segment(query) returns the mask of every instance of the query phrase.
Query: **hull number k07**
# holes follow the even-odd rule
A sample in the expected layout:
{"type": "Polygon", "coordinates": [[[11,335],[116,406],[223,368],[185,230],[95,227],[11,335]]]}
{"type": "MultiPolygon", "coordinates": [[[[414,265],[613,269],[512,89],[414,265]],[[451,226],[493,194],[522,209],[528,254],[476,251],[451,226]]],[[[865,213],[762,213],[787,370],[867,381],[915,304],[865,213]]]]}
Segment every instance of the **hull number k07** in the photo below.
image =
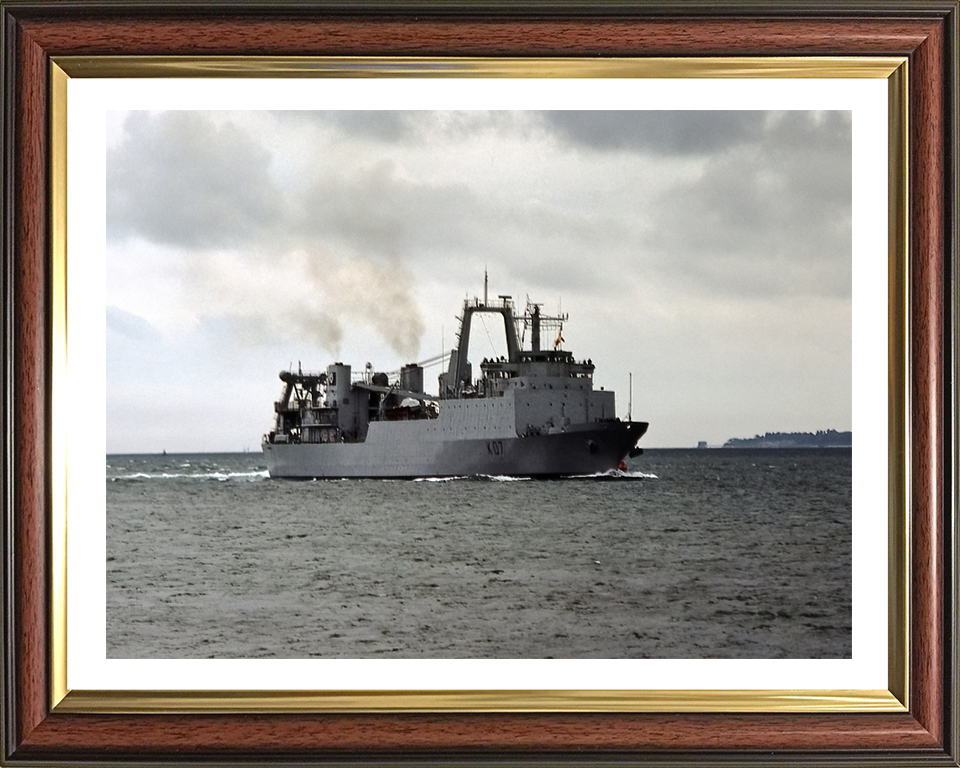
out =
{"type": "Polygon", "coordinates": [[[496,456],[502,457],[503,453],[503,442],[499,440],[489,441],[487,443],[488,454],[496,456]]]}

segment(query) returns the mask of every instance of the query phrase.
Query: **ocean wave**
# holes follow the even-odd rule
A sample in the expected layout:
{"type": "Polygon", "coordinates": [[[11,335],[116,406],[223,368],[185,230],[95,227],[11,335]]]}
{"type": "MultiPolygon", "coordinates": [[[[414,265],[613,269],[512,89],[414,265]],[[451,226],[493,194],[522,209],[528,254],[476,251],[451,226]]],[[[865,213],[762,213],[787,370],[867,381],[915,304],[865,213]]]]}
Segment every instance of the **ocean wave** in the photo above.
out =
{"type": "Polygon", "coordinates": [[[204,473],[151,473],[139,472],[127,475],[120,475],[108,478],[109,481],[128,480],[157,479],[161,480],[170,479],[188,479],[225,481],[234,480],[255,480],[266,479],[270,476],[266,470],[255,470],[244,472],[220,472],[216,471],[204,473]]]}
{"type": "Polygon", "coordinates": [[[436,483],[449,482],[468,479],[471,479],[470,476],[455,476],[451,477],[423,477],[413,478],[413,482],[432,482],[436,483]]]}
{"type": "Polygon", "coordinates": [[[435,482],[440,483],[445,482],[468,481],[512,482],[515,481],[529,480],[531,478],[503,475],[467,475],[443,477],[423,477],[413,478],[413,482],[435,482]]]}
{"type": "Polygon", "coordinates": [[[639,471],[625,471],[615,469],[604,472],[580,475],[569,476],[569,479],[586,480],[638,480],[659,479],[657,475],[650,473],[646,473],[639,471]]]}
{"type": "MultiPolygon", "coordinates": [[[[560,476],[556,479],[577,480],[641,480],[658,479],[658,475],[636,471],[622,471],[614,469],[603,472],[589,474],[560,476]]],[[[526,476],[494,475],[463,475],[448,477],[425,477],[413,478],[413,482],[434,482],[479,481],[502,482],[528,481],[534,478],[526,476]]]]}

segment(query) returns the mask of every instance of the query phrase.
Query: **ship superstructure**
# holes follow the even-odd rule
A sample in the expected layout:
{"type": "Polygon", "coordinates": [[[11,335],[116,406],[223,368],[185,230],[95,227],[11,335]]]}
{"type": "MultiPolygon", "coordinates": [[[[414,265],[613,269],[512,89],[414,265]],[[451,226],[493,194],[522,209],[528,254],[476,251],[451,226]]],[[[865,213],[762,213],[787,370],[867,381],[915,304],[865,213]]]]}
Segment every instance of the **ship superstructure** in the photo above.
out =
{"type": "Polygon", "coordinates": [[[637,444],[648,423],[617,420],[614,391],[593,390],[594,364],[563,349],[562,329],[567,315],[544,315],[540,305],[529,302],[520,316],[510,295],[489,302],[485,290],[483,298],[464,301],[456,348],[449,352],[449,367],[439,376],[437,395],[425,393],[423,363],[410,363],[395,373],[375,372],[370,364],[357,376],[350,366],[337,361],[321,372],[285,371],[280,374],[284,392],[275,404],[275,428],[264,437],[262,446],[271,477],[307,478],[362,477],[396,478],[472,476],[476,475],[546,477],[600,473],[618,468],[625,457],[639,453],[637,444]],[[477,379],[469,355],[470,328],[475,315],[499,315],[503,322],[507,354],[481,360],[477,379]],[[543,344],[544,335],[554,343],[543,344]],[[529,332],[529,346],[523,346],[529,332]]]}

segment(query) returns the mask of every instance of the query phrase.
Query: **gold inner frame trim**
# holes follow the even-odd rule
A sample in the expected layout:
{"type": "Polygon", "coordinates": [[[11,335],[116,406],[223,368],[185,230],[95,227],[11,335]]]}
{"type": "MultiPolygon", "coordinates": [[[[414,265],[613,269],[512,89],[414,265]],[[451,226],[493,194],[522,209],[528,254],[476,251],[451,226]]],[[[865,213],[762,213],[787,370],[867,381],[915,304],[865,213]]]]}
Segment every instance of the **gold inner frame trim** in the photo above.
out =
{"type": "Polygon", "coordinates": [[[50,543],[51,569],[49,613],[52,639],[51,664],[52,701],[56,702],[67,694],[66,680],[67,584],[66,570],[67,552],[67,451],[68,429],[64,419],[67,413],[67,259],[66,238],[67,216],[67,74],[54,64],[50,76],[50,119],[51,165],[49,183],[49,206],[51,249],[52,335],[50,369],[52,382],[51,425],[51,500],[50,543]]]}
{"type": "Polygon", "coordinates": [[[239,77],[244,78],[303,77],[311,78],[326,77],[365,78],[373,77],[454,78],[671,78],[887,78],[906,62],[903,57],[742,57],[664,58],[554,58],[396,57],[255,57],[233,56],[211,57],[170,56],[54,56],[54,62],[72,77],[148,78],[152,77],[187,78],[239,77]]]}
{"type": "Polygon", "coordinates": [[[888,413],[888,655],[888,684],[891,692],[909,709],[909,681],[908,662],[910,650],[909,609],[911,569],[910,562],[909,457],[908,444],[910,425],[908,362],[910,333],[907,308],[909,304],[909,228],[907,191],[909,187],[908,136],[909,71],[905,64],[888,77],[888,413]]]}
{"type": "Polygon", "coordinates": [[[404,712],[570,712],[749,713],[905,712],[908,706],[909,595],[908,424],[907,394],[908,155],[907,148],[908,63],[905,57],[789,57],[550,59],[375,57],[193,57],[83,56],[52,58],[50,76],[50,209],[52,301],[51,486],[50,685],[51,707],[58,712],[81,713],[404,712]],[[248,691],[70,690],[67,684],[67,424],[67,248],[66,244],[67,104],[68,80],[74,78],[380,77],[587,78],[866,78],[888,80],[889,386],[888,690],[588,690],[248,691]]]}
{"type": "Polygon", "coordinates": [[[903,712],[903,706],[890,692],[879,690],[788,691],[784,690],[523,690],[457,691],[435,690],[407,691],[72,691],[56,708],[57,712],[128,714],[139,713],[171,713],[309,712],[313,713],[352,712],[398,713],[403,712],[493,712],[538,713],[583,712],[683,713],[706,712],[735,713],[786,712],[903,712]]]}

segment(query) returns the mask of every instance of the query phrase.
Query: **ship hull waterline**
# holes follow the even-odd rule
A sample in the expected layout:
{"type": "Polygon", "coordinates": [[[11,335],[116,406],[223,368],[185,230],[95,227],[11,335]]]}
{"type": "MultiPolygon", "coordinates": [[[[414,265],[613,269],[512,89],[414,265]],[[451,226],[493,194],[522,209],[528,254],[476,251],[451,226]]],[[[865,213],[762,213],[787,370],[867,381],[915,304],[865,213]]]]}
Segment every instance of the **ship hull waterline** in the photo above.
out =
{"type": "Polygon", "coordinates": [[[536,435],[474,439],[427,440],[414,446],[383,441],[357,443],[311,444],[265,443],[263,447],[268,472],[272,478],[303,479],[373,478],[396,479],[486,476],[531,477],[541,478],[599,474],[616,469],[647,430],[646,422],[611,421],[573,426],[562,432],[536,435]]]}

